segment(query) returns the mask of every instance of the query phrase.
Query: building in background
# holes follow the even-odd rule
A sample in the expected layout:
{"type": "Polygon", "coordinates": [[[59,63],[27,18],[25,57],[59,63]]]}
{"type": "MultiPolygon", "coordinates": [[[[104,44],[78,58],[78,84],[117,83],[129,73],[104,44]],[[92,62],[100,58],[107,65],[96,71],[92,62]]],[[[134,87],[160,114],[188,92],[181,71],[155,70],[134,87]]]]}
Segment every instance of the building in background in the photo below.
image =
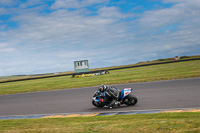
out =
{"type": "Polygon", "coordinates": [[[78,61],[74,61],[74,67],[75,73],[73,74],[72,75],[73,78],[83,77],[87,77],[100,75],[109,74],[109,72],[110,71],[101,69],[99,70],[91,70],[90,72],[89,68],[89,64],[88,60],[82,60],[78,61]]]}
{"type": "Polygon", "coordinates": [[[89,64],[88,60],[83,60],[79,61],[74,61],[74,67],[75,73],[78,73],[89,72],[89,64]]]}

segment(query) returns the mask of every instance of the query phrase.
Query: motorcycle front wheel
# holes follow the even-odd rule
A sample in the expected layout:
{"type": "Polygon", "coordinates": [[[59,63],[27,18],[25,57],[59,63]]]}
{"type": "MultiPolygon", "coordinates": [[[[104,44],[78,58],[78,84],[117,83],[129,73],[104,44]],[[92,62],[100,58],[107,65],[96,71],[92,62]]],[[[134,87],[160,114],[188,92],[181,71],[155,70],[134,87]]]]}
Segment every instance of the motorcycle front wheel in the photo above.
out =
{"type": "Polygon", "coordinates": [[[128,106],[132,106],[135,105],[138,101],[138,99],[136,98],[137,97],[131,94],[127,95],[129,96],[126,96],[125,100],[125,104],[128,106]]]}
{"type": "Polygon", "coordinates": [[[103,108],[103,105],[102,105],[98,103],[93,100],[92,103],[95,107],[102,108],[103,108]]]}

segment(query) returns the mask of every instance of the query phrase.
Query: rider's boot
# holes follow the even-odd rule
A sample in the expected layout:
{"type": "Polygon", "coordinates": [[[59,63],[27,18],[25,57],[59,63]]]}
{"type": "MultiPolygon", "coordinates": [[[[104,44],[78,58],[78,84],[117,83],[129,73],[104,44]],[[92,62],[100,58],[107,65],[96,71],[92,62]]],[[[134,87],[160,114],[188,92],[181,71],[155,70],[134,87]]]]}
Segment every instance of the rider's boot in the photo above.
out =
{"type": "Polygon", "coordinates": [[[120,102],[116,100],[112,100],[110,104],[108,106],[109,108],[113,108],[114,106],[118,106],[119,107],[120,106],[120,102]]]}

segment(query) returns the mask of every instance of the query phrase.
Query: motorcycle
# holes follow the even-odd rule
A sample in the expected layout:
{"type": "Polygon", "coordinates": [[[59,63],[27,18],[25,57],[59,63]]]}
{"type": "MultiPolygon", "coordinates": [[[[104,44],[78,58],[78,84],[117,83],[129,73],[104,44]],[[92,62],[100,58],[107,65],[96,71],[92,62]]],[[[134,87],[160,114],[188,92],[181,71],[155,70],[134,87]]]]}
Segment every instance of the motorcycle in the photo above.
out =
{"type": "MultiPolygon", "coordinates": [[[[116,106],[119,107],[119,106],[124,104],[128,106],[132,106],[136,104],[138,101],[138,99],[133,94],[129,94],[132,92],[132,88],[124,88],[121,92],[120,90],[119,96],[119,100],[117,102],[116,106]]],[[[100,91],[96,91],[93,96],[92,98],[92,100],[93,98],[92,103],[95,107],[102,108],[105,106],[108,106],[110,103],[112,99],[108,100],[105,103],[105,92],[101,93],[100,91]]]]}

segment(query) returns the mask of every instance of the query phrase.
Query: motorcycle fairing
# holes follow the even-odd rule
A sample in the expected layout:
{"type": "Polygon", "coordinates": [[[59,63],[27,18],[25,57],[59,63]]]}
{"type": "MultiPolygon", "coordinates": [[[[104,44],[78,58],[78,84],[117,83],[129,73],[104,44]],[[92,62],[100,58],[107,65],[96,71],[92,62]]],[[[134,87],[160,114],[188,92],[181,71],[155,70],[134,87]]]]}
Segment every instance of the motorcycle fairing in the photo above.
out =
{"type": "MultiPolygon", "coordinates": [[[[100,102],[100,96],[98,95],[99,96],[94,96],[92,99],[97,102],[100,102]]],[[[101,93],[102,95],[101,96],[105,97],[105,92],[101,93]]],[[[94,92],[100,94],[100,91],[99,91],[94,92]]]]}
{"type": "Polygon", "coordinates": [[[123,98],[130,94],[132,92],[132,88],[125,88],[122,90],[121,97],[119,98],[123,98]]]}

